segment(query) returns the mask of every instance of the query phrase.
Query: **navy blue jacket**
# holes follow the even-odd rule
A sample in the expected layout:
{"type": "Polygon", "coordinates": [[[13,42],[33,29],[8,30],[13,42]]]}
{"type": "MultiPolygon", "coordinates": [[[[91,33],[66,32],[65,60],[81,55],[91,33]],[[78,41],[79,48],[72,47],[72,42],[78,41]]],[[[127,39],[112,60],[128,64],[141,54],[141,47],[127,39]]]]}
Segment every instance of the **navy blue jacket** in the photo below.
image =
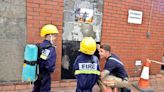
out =
{"type": "Polygon", "coordinates": [[[39,62],[39,72],[49,72],[49,73],[54,71],[55,67],[56,57],[56,51],[54,47],[52,47],[52,44],[49,42],[51,41],[45,40],[40,44],[40,48],[45,48],[48,46],[49,46],[51,47],[47,48],[49,51],[50,51],[47,59],[46,60],[40,59],[39,62]]]}
{"type": "Polygon", "coordinates": [[[92,90],[93,87],[97,81],[100,74],[99,61],[97,57],[93,55],[94,56],[83,54],[84,53],[80,53],[80,54],[76,59],[73,67],[74,67],[76,79],[77,79],[77,87],[76,92],[85,92],[86,89],[87,90],[91,90],[86,92],[92,92],[91,89],[92,90]]]}
{"type": "Polygon", "coordinates": [[[128,75],[125,69],[123,64],[120,60],[119,57],[114,54],[110,54],[112,55],[108,57],[105,64],[104,69],[109,71],[110,72],[109,75],[113,75],[120,78],[124,79],[124,78],[128,77],[128,75]]]}

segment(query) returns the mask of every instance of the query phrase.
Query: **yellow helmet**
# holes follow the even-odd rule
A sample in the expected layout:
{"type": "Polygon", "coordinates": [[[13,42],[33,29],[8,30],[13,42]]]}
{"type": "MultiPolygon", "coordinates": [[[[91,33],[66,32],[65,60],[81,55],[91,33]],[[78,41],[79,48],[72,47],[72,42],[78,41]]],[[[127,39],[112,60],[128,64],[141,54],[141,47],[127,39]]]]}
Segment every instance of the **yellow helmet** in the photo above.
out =
{"type": "Polygon", "coordinates": [[[40,35],[42,37],[43,37],[48,34],[55,34],[59,33],[57,27],[51,24],[46,24],[48,25],[44,25],[41,30],[40,35]]]}
{"type": "Polygon", "coordinates": [[[96,50],[96,44],[95,40],[91,37],[86,37],[81,41],[80,46],[80,50],[79,51],[86,54],[91,55],[93,55],[96,50]]]}

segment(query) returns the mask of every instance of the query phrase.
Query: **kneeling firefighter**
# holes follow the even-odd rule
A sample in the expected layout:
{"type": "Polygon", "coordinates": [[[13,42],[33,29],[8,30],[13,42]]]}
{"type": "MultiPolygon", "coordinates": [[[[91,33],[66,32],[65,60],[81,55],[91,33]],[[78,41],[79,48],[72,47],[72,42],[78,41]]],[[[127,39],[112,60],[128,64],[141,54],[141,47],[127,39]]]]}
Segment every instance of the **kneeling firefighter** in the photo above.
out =
{"type": "Polygon", "coordinates": [[[39,52],[38,58],[39,70],[39,74],[37,79],[34,83],[34,87],[32,92],[51,92],[51,73],[54,72],[56,59],[56,51],[54,46],[53,48],[53,43],[56,38],[57,34],[58,34],[58,30],[57,30],[56,26],[55,26],[51,24],[46,24],[48,25],[43,26],[40,33],[41,37],[44,37],[44,39],[42,43],[38,44],[39,52]]]}
{"type": "Polygon", "coordinates": [[[80,46],[80,53],[77,57],[73,66],[74,68],[75,73],[74,73],[76,77],[77,81],[77,85],[76,92],[92,92],[92,89],[95,84],[98,80],[100,74],[99,61],[97,57],[93,55],[96,50],[96,44],[95,40],[91,37],[86,37],[81,41],[80,46]]]}

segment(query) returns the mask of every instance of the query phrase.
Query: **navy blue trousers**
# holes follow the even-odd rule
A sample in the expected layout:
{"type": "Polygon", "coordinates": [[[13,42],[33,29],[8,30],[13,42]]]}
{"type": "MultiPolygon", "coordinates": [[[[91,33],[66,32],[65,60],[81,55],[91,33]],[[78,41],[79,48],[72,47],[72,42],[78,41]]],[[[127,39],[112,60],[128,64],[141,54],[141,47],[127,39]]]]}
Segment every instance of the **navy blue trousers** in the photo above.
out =
{"type": "Polygon", "coordinates": [[[51,92],[51,78],[50,73],[45,73],[43,74],[39,74],[38,78],[34,83],[34,87],[32,92],[51,92]]]}

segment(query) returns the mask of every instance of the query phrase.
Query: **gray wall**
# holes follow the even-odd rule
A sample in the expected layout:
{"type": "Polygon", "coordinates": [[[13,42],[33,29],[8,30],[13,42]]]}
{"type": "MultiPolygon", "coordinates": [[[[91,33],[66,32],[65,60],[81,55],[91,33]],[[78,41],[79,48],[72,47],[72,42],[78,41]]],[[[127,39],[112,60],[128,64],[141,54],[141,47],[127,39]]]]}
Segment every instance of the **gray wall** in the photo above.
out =
{"type": "Polygon", "coordinates": [[[23,56],[24,46],[26,42],[26,0],[0,0],[0,82],[7,81],[17,81],[21,80],[21,76],[23,60],[23,56]]]}

